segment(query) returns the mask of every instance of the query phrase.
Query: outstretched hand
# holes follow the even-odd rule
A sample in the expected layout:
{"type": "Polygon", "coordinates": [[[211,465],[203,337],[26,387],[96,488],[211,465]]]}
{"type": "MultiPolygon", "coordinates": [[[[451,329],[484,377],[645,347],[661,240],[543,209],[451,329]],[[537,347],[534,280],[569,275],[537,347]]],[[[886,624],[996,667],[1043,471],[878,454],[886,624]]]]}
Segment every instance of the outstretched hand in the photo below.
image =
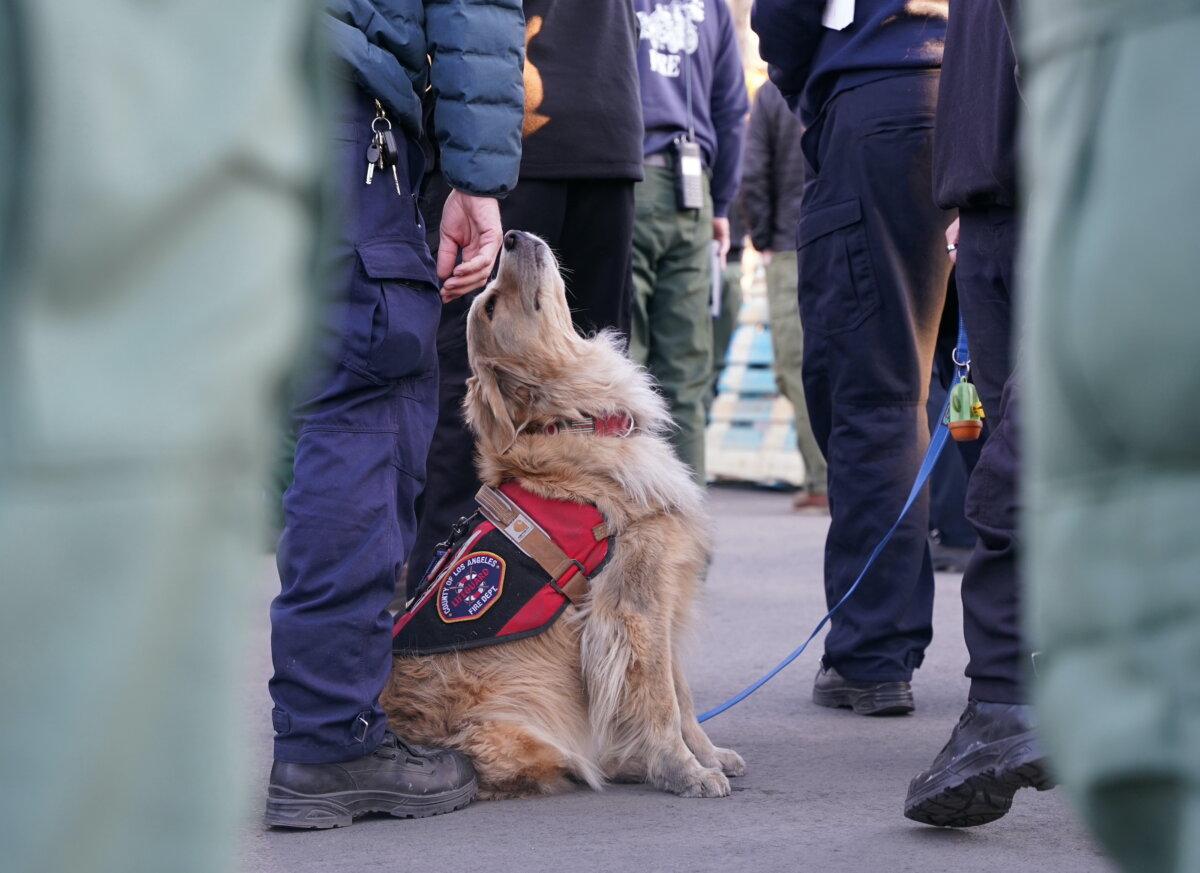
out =
{"type": "Polygon", "coordinates": [[[498,202],[495,198],[475,196],[454,189],[447,198],[442,215],[437,261],[438,278],[443,280],[441,295],[443,302],[448,302],[485,284],[499,249],[503,237],[498,202]],[[462,262],[454,266],[461,250],[462,262]]]}

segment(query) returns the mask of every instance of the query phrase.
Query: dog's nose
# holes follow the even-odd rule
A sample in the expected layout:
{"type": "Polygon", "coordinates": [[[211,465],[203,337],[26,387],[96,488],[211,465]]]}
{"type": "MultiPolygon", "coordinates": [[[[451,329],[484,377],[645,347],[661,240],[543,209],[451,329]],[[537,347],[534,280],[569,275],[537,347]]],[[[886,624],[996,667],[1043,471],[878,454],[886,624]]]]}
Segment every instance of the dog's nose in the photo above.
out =
{"type": "Polygon", "coordinates": [[[515,231],[509,231],[504,238],[504,248],[510,251],[515,248],[519,240],[519,234],[515,231]]]}

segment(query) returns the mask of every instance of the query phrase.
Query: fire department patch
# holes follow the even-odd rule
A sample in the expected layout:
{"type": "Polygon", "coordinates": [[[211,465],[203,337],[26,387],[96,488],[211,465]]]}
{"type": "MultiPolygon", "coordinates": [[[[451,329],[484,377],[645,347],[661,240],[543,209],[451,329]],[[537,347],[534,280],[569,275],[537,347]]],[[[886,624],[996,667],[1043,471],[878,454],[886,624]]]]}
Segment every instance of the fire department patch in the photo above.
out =
{"type": "Polygon", "coordinates": [[[485,614],[500,598],[503,588],[505,565],[504,559],[492,552],[472,552],[460,559],[442,582],[438,595],[438,613],[441,620],[446,623],[475,620],[485,614]]]}

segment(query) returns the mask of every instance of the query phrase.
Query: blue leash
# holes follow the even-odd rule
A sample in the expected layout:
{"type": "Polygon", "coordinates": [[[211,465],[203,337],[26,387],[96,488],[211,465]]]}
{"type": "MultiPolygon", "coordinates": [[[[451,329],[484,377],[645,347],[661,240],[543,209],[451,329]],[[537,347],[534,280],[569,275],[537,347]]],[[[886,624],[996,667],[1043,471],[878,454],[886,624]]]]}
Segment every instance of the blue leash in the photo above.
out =
{"type": "MultiPolygon", "coordinates": [[[[949,391],[943,406],[938,427],[933,435],[909,495],[896,520],[871,552],[862,570],[854,582],[841,598],[823,617],[805,641],[769,672],[735,695],[719,705],[699,715],[698,722],[702,723],[730,709],[750,696],[796,660],[829,622],[834,614],[850,599],[887,545],[924,488],[949,438],[947,415],[950,396],[949,391]]],[[[957,344],[954,354],[954,362],[958,368],[957,377],[965,375],[969,369],[969,353],[965,326],[960,316],[957,344]]]]}

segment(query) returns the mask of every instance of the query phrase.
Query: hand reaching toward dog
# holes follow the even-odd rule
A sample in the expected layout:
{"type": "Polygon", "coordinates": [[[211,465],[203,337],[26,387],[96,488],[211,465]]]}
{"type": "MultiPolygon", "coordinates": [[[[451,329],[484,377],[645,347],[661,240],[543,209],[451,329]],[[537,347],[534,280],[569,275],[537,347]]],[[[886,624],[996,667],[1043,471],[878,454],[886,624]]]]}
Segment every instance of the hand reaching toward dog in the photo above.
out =
{"type": "Polygon", "coordinates": [[[503,235],[498,204],[495,198],[475,196],[454,189],[447,198],[442,216],[437,261],[437,276],[444,281],[441,293],[443,302],[448,302],[485,284],[499,249],[503,235]],[[454,266],[461,250],[462,262],[454,266]]]}

